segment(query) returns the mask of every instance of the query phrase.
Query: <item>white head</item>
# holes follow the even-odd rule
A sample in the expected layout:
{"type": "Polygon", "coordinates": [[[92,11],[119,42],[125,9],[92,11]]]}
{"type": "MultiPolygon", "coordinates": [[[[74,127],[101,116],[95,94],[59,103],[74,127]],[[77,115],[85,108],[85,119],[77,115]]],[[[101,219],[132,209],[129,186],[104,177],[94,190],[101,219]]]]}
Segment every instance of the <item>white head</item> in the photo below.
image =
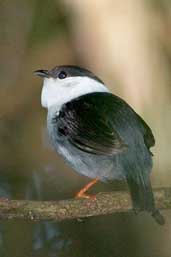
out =
{"type": "Polygon", "coordinates": [[[96,92],[109,92],[101,80],[97,78],[94,74],[87,70],[76,66],[58,66],[49,71],[45,70],[40,70],[35,72],[35,74],[44,78],[43,86],[42,90],[41,101],[42,106],[49,109],[50,107],[55,106],[60,109],[62,105],[71,100],[85,94],[96,92]]]}

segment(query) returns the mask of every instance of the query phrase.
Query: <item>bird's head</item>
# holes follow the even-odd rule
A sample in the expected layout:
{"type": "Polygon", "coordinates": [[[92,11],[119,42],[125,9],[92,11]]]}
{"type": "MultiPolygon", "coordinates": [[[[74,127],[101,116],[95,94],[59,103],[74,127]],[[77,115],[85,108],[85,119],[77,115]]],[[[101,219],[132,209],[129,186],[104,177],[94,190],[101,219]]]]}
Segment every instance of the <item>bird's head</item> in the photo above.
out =
{"type": "Polygon", "coordinates": [[[43,78],[43,85],[41,97],[41,103],[43,107],[48,108],[57,105],[59,108],[64,104],[82,95],[95,92],[108,92],[108,90],[105,86],[103,82],[91,72],[85,69],[75,66],[67,65],[62,66],[58,66],[50,70],[38,70],[33,73],[43,78]]]}

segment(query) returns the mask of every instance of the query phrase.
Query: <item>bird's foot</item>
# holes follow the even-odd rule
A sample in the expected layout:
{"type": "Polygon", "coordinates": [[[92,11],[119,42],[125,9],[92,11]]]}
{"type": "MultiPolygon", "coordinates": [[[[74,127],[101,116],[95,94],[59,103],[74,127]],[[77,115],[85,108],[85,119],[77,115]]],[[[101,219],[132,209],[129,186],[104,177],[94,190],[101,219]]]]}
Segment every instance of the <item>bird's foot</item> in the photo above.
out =
{"type": "Polygon", "coordinates": [[[92,195],[79,192],[78,192],[75,197],[78,198],[88,199],[92,200],[96,200],[96,195],[92,195]]]}
{"type": "Polygon", "coordinates": [[[92,195],[86,194],[86,191],[96,183],[97,183],[98,179],[97,177],[96,179],[95,179],[91,181],[86,185],[76,194],[76,198],[80,198],[89,199],[95,200],[96,199],[96,195],[92,195]]]}

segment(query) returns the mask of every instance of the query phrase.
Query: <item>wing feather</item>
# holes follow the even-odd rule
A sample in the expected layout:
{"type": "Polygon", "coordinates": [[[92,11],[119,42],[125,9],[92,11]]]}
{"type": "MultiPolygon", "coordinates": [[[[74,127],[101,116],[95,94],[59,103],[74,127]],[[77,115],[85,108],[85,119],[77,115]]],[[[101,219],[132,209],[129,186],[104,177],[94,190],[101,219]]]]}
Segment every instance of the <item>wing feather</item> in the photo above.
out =
{"type": "Polygon", "coordinates": [[[96,94],[95,100],[93,94],[89,94],[78,98],[64,105],[61,110],[58,118],[58,122],[60,131],[65,131],[65,135],[70,143],[80,150],[93,154],[111,155],[119,153],[125,150],[127,147],[123,140],[115,129],[111,120],[114,110],[112,104],[111,94],[105,93],[102,98],[101,94],[96,94]],[[103,102],[99,101],[103,99],[103,102]]]}
{"type": "Polygon", "coordinates": [[[127,140],[130,142],[127,137],[131,136],[131,139],[132,144],[137,139],[130,134],[136,134],[136,131],[140,131],[147,149],[150,149],[155,143],[154,137],[150,128],[140,116],[122,99],[110,93],[92,93],[80,97],[69,102],[64,105],[63,106],[58,117],[58,130],[66,137],[69,142],[77,148],[83,151],[94,154],[112,155],[122,152],[128,148],[127,140]]]}

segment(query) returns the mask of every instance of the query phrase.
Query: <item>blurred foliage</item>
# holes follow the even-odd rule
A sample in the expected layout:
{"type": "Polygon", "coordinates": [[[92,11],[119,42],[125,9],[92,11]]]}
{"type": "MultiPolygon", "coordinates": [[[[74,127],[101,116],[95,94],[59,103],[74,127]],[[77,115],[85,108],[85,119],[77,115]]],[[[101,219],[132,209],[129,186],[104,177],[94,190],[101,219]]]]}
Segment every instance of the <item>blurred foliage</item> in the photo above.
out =
{"type": "Polygon", "coordinates": [[[34,14],[32,24],[32,30],[30,34],[30,39],[28,40],[28,44],[29,48],[31,48],[37,45],[42,44],[46,44],[47,41],[52,40],[62,34],[68,34],[69,32],[69,13],[66,13],[65,10],[64,6],[60,4],[55,1],[43,1],[39,0],[37,1],[33,1],[34,7],[34,14]]]}

